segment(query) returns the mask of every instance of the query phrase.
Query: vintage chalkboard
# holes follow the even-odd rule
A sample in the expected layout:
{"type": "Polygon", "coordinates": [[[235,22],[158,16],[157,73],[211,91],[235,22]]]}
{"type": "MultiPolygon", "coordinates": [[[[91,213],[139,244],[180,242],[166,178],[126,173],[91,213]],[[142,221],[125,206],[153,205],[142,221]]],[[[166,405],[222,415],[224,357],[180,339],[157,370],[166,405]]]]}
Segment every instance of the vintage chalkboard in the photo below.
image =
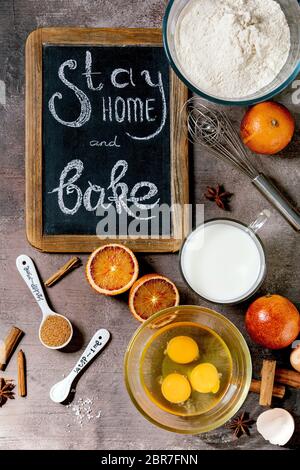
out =
{"type": "Polygon", "coordinates": [[[180,110],[187,96],[186,89],[170,70],[161,42],[161,30],[131,30],[48,28],[35,31],[28,38],[26,46],[26,202],[27,236],[30,243],[41,250],[69,252],[91,251],[102,243],[116,241],[126,244],[137,251],[175,251],[179,249],[188,223],[183,208],[188,201],[188,173],[186,136],[179,127],[180,110]],[[169,219],[164,214],[169,207],[169,219]]]}

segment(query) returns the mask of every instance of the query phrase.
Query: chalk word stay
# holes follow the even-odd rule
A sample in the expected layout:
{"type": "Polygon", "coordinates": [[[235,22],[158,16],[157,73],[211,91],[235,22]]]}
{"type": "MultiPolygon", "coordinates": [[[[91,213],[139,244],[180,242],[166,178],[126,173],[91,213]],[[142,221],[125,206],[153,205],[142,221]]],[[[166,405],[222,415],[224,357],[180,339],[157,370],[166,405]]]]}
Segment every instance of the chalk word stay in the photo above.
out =
{"type": "MultiPolygon", "coordinates": [[[[99,76],[102,72],[92,72],[92,57],[91,52],[87,50],[85,57],[85,71],[81,75],[85,76],[86,80],[86,86],[90,92],[100,93],[99,105],[100,115],[103,122],[130,123],[154,123],[159,120],[154,131],[147,135],[133,135],[126,131],[126,135],[133,140],[143,141],[152,139],[159,135],[165,125],[167,117],[167,104],[161,71],[157,71],[157,81],[155,82],[151,76],[150,71],[144,70],[137,74],[137,79],[142,81],[149,91],[154,89],[158,90],[161,103],[156,103],[156,98],[125,97],[119,96],[113,97],[109,96],[103,97],[104,81],[95,85],[93,79],[93,75],[99,76]],[[157,117],[155,111],[158,107],[163,110],[157,117]]],[[[72,59],[68,59],[59,66],[58,72],[58,76],[61,82],[70,90],[74,93],[74,97],[80,105],[80,112],[77,118],[72,121],[66,121],[59,115],[56,104],[57,100],[62,100],[63,96],[61,92],[55,92],[48,101],[48,107],[51,114],[56,121],[65,126],[76,128],[80,128],[90,120],[92,112],[92,107],[91,102],[87,94],[72,82],[66,78],[66,73],[70,71],[75,71],[78,65],[76,60],[72,59]]],[[[110,75],[110,84],[119,94],[124,89],[129,87],[134,91],[136,84],[133,78],[133,69],[115,68],[110,75]]]]}

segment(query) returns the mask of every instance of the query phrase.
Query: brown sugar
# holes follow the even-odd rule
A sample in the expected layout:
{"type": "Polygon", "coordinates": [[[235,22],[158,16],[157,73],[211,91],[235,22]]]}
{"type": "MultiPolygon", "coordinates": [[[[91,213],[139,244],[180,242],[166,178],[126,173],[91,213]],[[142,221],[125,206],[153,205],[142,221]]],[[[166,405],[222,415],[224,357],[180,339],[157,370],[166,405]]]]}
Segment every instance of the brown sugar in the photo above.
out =
{"type": "Polygon", "coordinates": [[[40,335],[42,341],[46,346],[53,347],[59,347],[65,344],[69,339],[71,335],[71,329],[69,323],[66,319],[61,316],[57,315],[49,315],[45,320],[42,325],[40,335]]]}

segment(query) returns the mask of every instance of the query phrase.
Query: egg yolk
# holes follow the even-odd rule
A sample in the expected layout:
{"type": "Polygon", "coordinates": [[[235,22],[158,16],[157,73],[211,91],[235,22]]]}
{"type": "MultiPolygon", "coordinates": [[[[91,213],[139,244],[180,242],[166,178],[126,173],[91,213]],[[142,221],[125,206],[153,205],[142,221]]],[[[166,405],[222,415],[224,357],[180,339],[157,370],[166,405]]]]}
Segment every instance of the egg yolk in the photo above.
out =
{"type": "Polygon", "coordinates": [[[197,343],[191,338],[187,336],[178,336],[173,338],[169,342],[167,346],[167,354],[171,360],[177,363],[182,364],[187,364],[199,358],[199,349],[197,343]]]}
{"type": "Polygon", "coordinates": [[[191,393],[191,387],[189,382],[187,378],[181,374],[175,373],[170,374],[163,380],[161,388],[162,393],[165,399],[172,403],[177,404],[185,402],[190,397],[191,393]]]}
{"type": "Polygon", "coordinates": [[[220,381],[218,371],[214,365],[210,363],[204,363],[196,366],[192,371],[190,377],[190,381],[193,389],[200,393],[217,393],[219,389],[220,385],[220,381]]]}

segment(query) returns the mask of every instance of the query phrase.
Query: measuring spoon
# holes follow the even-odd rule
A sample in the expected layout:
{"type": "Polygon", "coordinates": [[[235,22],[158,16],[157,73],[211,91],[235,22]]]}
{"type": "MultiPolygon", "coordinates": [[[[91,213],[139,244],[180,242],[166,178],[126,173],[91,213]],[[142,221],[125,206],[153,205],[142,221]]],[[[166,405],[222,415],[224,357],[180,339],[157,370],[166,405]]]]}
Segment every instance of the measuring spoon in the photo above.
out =
{"type": "Polygon", "coordinates": [[[92,338],[79,360],[76,365],[67,377],[53,386],[50,391],[50,396],[51,400],[57,403],[61,403],[66,400],[70,392],[72,384],[75,379],[85,368],[91,361],[104,347],[110,339],[110,334],[108,330],[104,329],[99,329],[92,338]]]}
{"type": "Polygon", "coordinates": [[[24,280],[39,306],[42,312],[43,318],[39,330],[39,338],[41,342],[46,348],[51,349],[61,349],[67,346],[71,340],[73,333],[73,328],[71,323],[66,317],[55,312],[50,308],[45,297],[35,266],[31,258],[26,255],[22,254],[16,260],[16,265],[19,272],[24,280]],[[68,322],[70,329],[70,336],[67,341],[63,344],[59,346],[49,346],[42,341],[41,335],[41,331],[43,324],[49,315],[54,316],[58,316],[64,318],[68,322]]]}

